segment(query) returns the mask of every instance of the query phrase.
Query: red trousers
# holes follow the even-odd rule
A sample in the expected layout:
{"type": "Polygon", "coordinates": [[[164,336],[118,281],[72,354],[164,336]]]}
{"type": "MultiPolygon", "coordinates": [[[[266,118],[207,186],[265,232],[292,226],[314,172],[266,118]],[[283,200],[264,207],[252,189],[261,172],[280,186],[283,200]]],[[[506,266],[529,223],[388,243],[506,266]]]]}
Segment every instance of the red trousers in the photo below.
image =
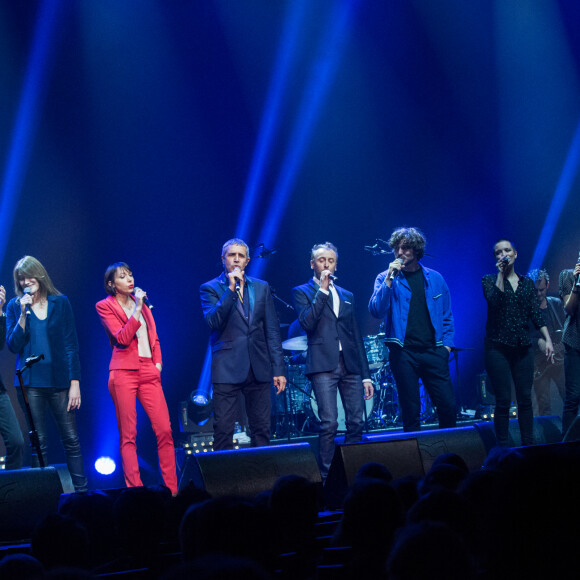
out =
{"type": "Polygon", "coordinates": [[[161,473],[165,484],[173,494],[178,493],[174,446],[169,414],[160,379],[160,372],[150,358],[139,357],[140,365],[139,370],[110,370],[108,387],[115,406],[118,427],[120,435],[120,446],[125,482],[128,487],[142,486],[136,448],[137,421],[136,398],[140,401],[151,422],[152,427],[157,439],[158,453],[161,473]]]}

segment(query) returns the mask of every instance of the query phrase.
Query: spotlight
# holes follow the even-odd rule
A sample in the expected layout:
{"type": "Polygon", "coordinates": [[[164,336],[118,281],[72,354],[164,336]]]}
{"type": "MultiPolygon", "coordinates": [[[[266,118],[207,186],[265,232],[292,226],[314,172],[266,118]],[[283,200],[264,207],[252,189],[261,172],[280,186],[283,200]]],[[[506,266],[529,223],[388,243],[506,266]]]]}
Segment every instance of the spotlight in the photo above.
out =
{"type": "Polygon", "coordinates": [[[116,467],[115,461],[111,458],[107,456],[102,456],[96,460],[94,465],[97,472],[102,475],[110,475],[115,471],[116,467]]]}
{"type": "Polygon", "coordinates": [[[187,418],[197,426],[201,427],[207,423],[213,413],[213,401],[205,395],[196,390],[191,393],[187,402],[187,418]]]}

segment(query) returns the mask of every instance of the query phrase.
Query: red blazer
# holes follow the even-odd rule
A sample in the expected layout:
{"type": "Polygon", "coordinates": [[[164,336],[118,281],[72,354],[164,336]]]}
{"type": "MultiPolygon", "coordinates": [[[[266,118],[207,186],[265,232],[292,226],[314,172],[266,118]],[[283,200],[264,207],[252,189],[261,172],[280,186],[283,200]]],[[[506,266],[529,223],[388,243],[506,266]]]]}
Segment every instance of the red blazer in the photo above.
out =
{"type": "MultiPolygon", "coordinates": [[[[136,334],[142,324],[132,316],[128,319],[126,314],[114,296],[108,296],[103,300],[99,301],[96,305],[96,309],[109,338],[113,352],[108,370],[139,370],[138,340],[136,334]]],[[[142,313],[147,324],[148,335],[152,353],[153,364],[162,363],[162,359],[160,345],[153,316],[149,308],[143,306],[142,313]]]]}

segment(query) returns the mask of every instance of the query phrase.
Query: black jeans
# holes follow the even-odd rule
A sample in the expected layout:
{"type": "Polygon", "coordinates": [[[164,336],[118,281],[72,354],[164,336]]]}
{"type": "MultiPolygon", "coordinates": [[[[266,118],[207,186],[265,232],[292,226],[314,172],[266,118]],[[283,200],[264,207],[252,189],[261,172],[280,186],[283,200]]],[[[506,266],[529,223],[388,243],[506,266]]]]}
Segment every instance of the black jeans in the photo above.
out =
{"type": "Polygon", "coordinates": [[[494,425],[498,446],[509,446],[509,412],[511,401],[511,394],[512,380],[515,387],[516,398],[518,410],[518,421],[522,445],[534,445],[533,422],[532,393],[534,364],[532,348],[528,346],[513,347],[496,343],[485,339],[485,365],[487,373],[491,381],[496,400],[494,415],[494,425]]]}
{"type": "Polygon", "coordinates": [[[437,411],[440,428],[452,428],[456,426],[457,413],[455,395],[451,381],[448,363],[449,353],[445,346],[422,349],[401,348],[395,345],[389,345],[391,367],[397,387],[397,391],[402,414],[404,431],[416,431],[420,429],[420,418],[421,404],[418,380],[421,379],[437,411]]]}
{"type": "MultiPolygon", "coordinates": [[[[27,388],[27,393],[33,420],[39,439],[41,451],[45,465],[48,465],[47,456],[48,444],[46,426],[46,407],[50,409],[58,428],[66,456],[67,466],[76,492],[88,490],[88,483],[86,478],[77,430],[75,412],[71,411],[67,412],[68,398],[68,389],[44,388],[27,388]]],[[[39,466],[38,458],[34,449],[33,466],[39,466]]]]}
{"type": "Polygon", "coordinates": [[[565,375],[566,391],[563,416],[563,435],[564,437],[577,415],[580,404],[580,351],[565,345],[565,375]]]}

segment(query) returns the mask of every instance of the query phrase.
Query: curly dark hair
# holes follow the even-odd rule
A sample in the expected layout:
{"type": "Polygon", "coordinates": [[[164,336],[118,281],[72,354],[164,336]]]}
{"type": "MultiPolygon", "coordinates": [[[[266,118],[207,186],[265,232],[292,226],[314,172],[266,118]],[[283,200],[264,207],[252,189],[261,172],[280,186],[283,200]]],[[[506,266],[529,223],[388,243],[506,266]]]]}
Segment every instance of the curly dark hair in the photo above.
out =
{"type": "Polygon", "coordinates": [[[418,228],[412,227],[400,227],[393,231],[389,240],[389,247],[395,251],[402,245],[413,249],[417,260],[420,260],[424,255],[426,243],[426,239],[423,233],[418,228]]]}

